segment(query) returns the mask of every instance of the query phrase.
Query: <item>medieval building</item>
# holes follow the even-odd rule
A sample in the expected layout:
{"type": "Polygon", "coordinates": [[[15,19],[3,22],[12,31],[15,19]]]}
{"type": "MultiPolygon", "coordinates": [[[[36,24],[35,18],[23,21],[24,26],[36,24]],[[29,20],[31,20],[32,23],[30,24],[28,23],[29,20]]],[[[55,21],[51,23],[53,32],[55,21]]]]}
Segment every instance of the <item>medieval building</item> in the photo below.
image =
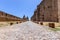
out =
{"type": "Polygon", "coordinates": [[[29,21],[28,15],[27,18],[24,14],[23,19],[23,21],[29,21]]]}
{"type": "Polygon", "coordinates": [[[0,11],[0,21],[21,21],[21,18],[15,16],[4,12],[2,11],[0,11]]]}
{"type": "Polygon", "coordinates": [[[35,9],[34,14],[31,18],[32,21],[36,21],[49,22],[60,22],[60,0],[42,0],[40,4],[38,5],[36,11],[35,9]]]}

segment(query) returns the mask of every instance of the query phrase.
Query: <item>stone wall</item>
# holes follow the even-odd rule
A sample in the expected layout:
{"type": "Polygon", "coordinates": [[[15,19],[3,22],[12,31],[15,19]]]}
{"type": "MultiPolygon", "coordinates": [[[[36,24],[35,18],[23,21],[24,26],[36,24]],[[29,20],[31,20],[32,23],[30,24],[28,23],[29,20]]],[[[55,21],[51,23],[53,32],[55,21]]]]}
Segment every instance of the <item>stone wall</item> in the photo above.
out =
{"type": "MultiPolygon", "coordinates": [[[[37,16],[37,21],[41,21],[44,22],[42,21],[47,22],[59,22],[58,15],[58,0],[42,0],[42,1],[37,7],[37,14],[36,18],[37,16]]],[[[34,15],[33,14],[34,17],[30,20],[34,20],[32,19],[36,16],[34,15]]],[[[35,13],[34,12],[34,14],[35,14],[35,13]]],[[[59,16],[59,18],[60,18],[60,17],[59,16]]]]}
{"type": "Polygon", "coordinates": [[[60,0],[58,0],[58,13],[59,23],[60,21],[60,0]]]}
{"type": "Polygon", "coordinates": [[[38,19],[37,10],[35,10],[34,13],[35,14],[31,17],[32,21],[37,21],[38,19]]]}
{"type": "Polygon", "coordinates": [[[7,13],[0,11],[0,21],[21,21],[21,18],[17,17],[7,13]]]}

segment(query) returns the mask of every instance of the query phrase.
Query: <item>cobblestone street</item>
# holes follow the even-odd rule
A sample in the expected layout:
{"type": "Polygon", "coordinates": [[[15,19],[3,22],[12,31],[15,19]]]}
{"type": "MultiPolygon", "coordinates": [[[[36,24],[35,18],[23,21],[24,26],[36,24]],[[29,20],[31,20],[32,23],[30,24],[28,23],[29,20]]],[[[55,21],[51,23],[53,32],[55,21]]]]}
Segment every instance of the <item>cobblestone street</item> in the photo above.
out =
{"type": "Polygon", "coordinates": [[[60,32],[58,31],[56,31],[56,32],[49,29],[50,28],[46,26],[42,26],[38,24],[36,24],[30,21],[25,22],[20,24],[16,24],[11,26],[4,27],[0,27],[0,40],[60,40],[60,32]]]}

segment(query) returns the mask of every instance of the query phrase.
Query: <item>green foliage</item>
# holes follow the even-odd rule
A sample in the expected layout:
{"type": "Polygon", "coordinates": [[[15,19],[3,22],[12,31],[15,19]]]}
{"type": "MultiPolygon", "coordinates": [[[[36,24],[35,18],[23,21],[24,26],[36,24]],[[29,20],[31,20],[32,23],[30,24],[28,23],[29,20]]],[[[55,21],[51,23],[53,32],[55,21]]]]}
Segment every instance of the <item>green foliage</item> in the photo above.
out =
{"type": "Polygon", "coordinates": [[[51,28],[51,30],[56,31],[60,31],[60,28],[51,28]]]}

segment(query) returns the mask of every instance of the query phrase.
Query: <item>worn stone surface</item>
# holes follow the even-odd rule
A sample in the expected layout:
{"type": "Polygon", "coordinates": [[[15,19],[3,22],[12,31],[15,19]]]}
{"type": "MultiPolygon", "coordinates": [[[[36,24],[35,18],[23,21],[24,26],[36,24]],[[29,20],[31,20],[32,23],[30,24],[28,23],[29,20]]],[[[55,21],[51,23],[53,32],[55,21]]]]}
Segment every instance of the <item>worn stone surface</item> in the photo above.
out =
{"type": "Polygon", "coordinates": [[[60,31],[57,32],[53,31],[50,30],[49,27],[45,26],[42,26],[34,23],[30,21],[27,22],[15,25],[4,27],[0,27],[0,40],[60,40],[60,31]]]}

